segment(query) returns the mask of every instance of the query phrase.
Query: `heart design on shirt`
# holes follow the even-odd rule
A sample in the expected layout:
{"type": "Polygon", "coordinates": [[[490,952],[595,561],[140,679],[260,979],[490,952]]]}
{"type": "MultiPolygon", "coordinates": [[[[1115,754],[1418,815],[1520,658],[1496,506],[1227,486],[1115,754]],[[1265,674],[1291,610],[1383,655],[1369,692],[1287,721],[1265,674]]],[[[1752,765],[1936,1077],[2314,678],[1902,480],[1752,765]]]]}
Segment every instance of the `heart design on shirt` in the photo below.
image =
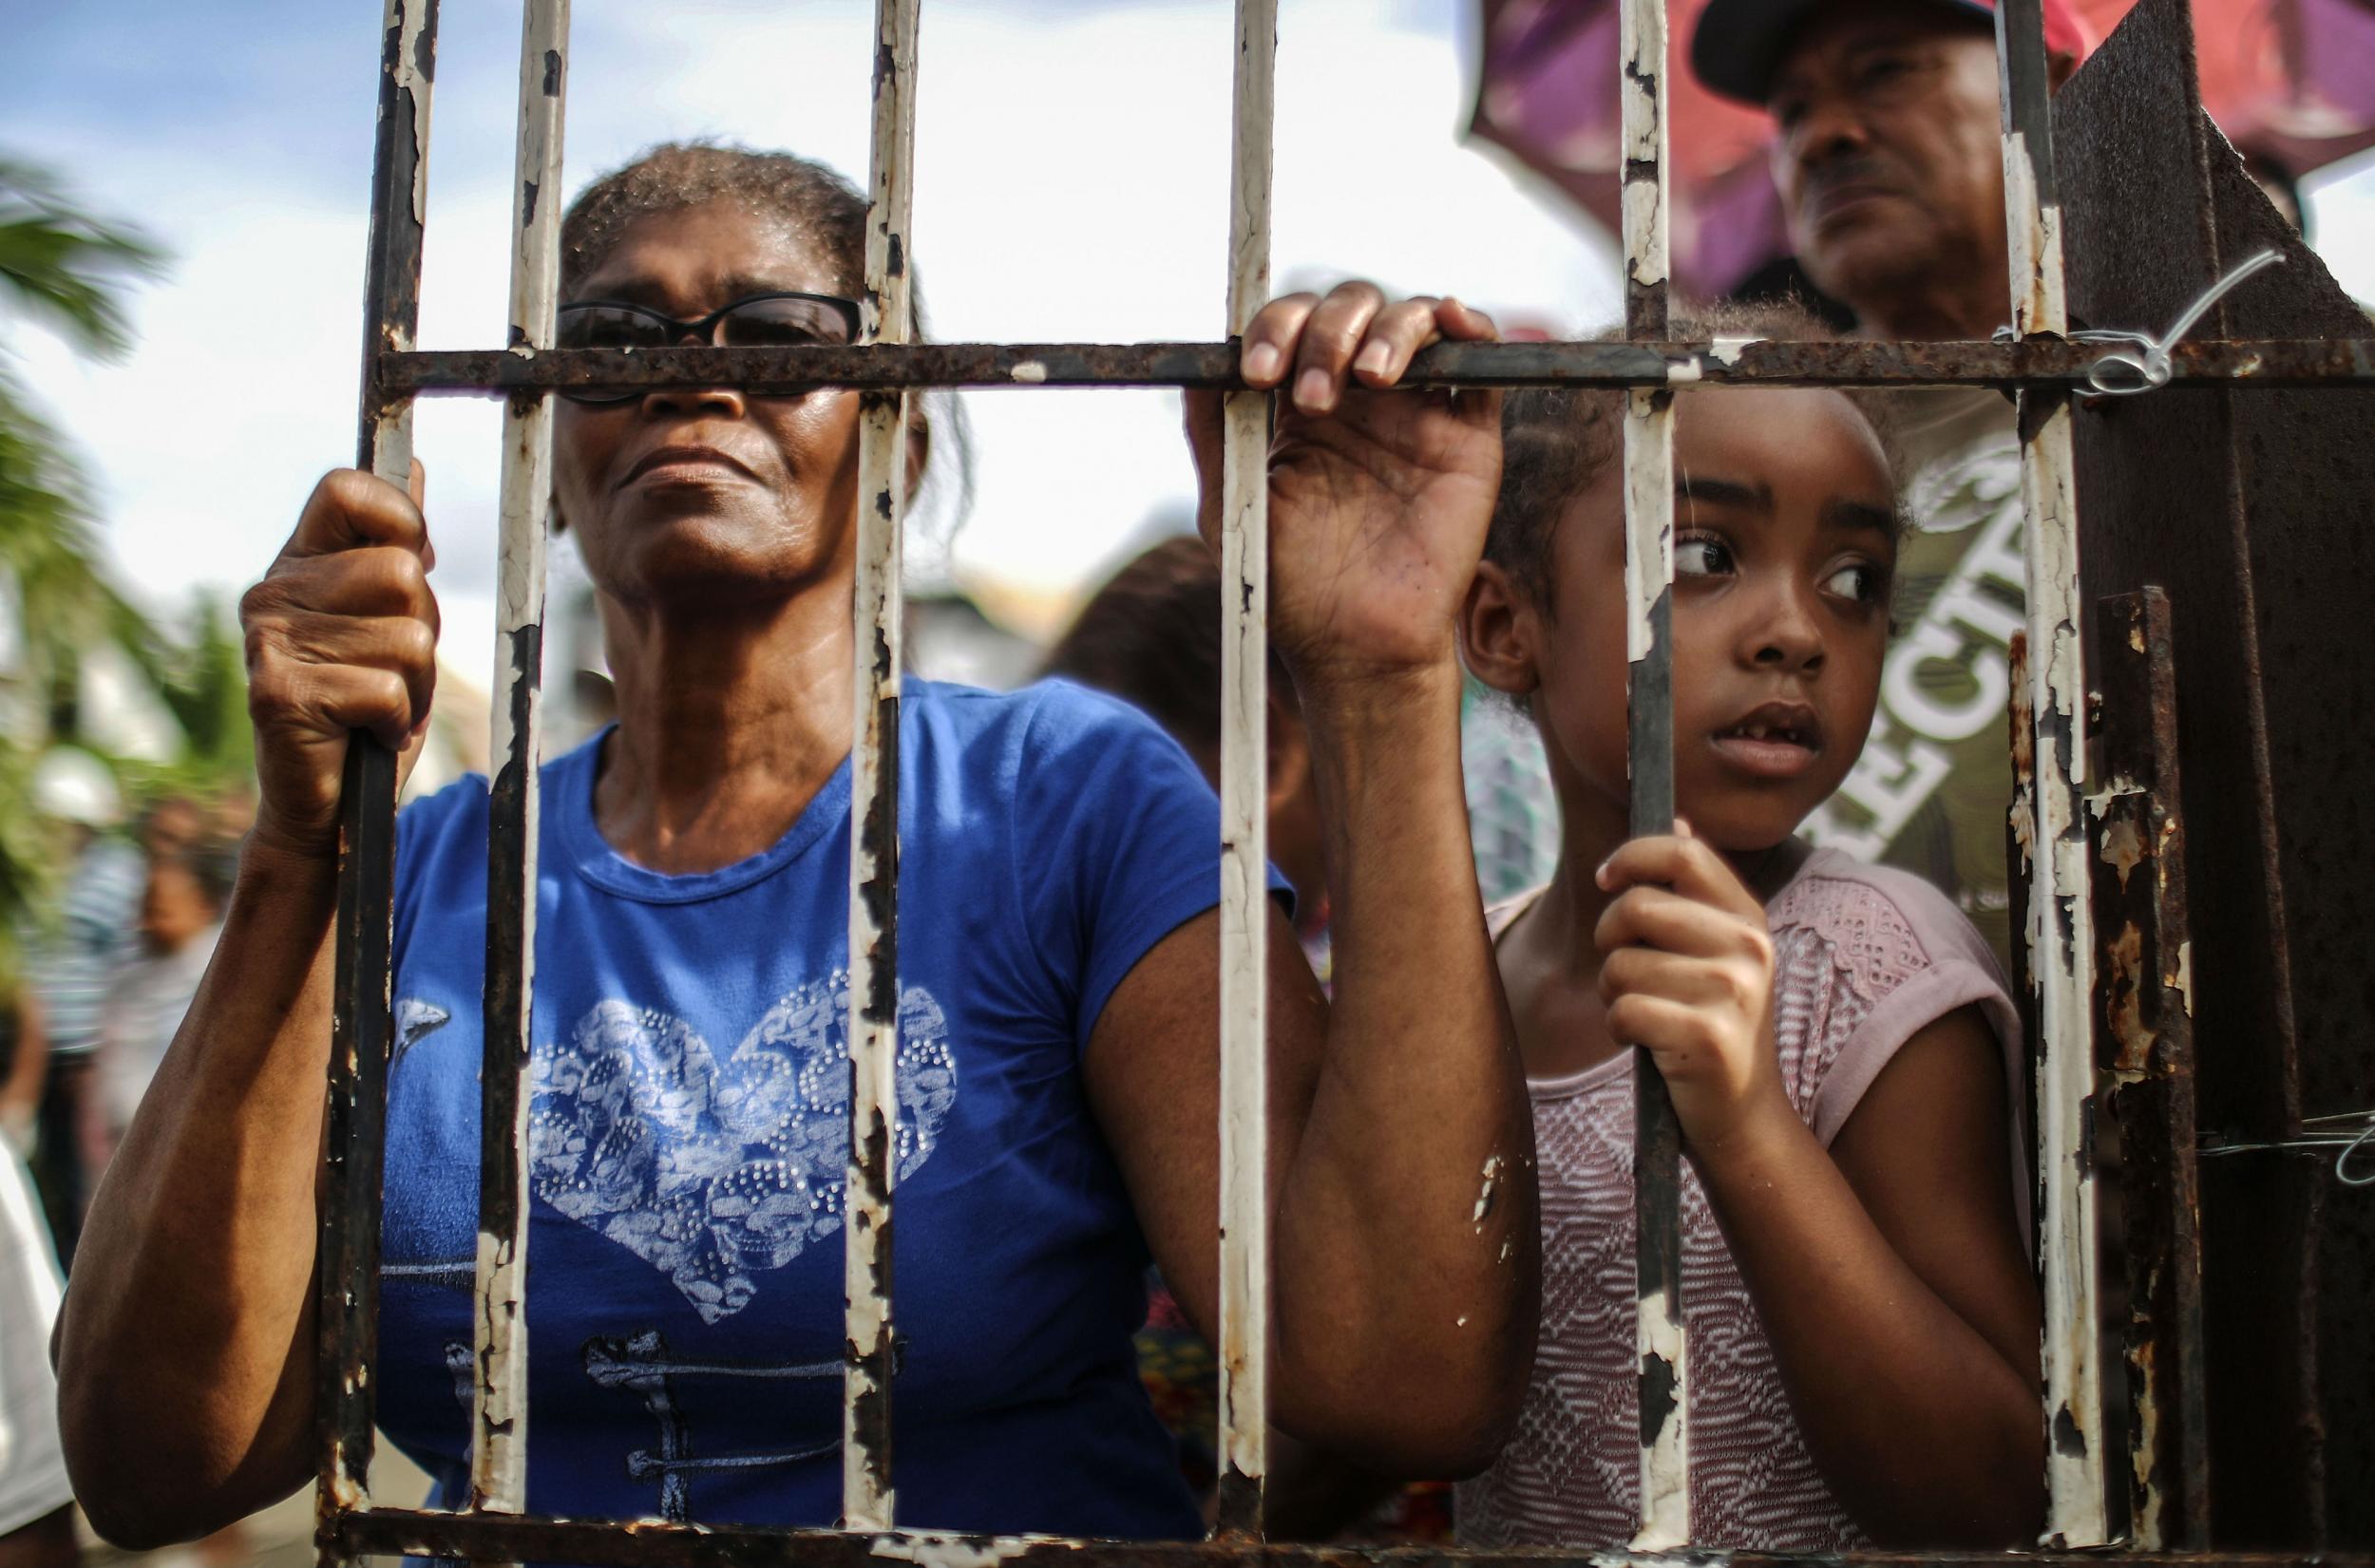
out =
{"type": "MultiPolygon", "coordinates": [[[[689,1023],[660,1011],[607,999],[588,1011],[566,1040],[538,1043],[531,1061],[531,1172],[535,1194],[566,1217],[624,1247],[670,1278],[708,1324],[737,1313],[756,1294],[755,1275],[783,1266],[842,1224],[848,1148],[847,974],[841,971],[783,996],[723,1061],[689,1023]]],[[[928,992],[908,987],[900,1007],[896,1177],[903,1181],[929,1158],[954,1103],[958,1082],[944,1015],[928,992]]]]}

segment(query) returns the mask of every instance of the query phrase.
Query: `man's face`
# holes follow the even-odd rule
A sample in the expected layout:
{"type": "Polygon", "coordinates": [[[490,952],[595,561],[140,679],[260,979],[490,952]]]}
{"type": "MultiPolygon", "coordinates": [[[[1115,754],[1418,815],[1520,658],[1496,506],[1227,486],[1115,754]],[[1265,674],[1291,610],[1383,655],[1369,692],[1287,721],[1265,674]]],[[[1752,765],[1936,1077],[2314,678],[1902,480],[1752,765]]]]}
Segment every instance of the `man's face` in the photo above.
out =
{"type": "Polygon", "coordinates": [[[1910,293],[2004,288],[2004,223],[1996,63],[1992,32],[1985,22],[1937,7],[1892,0],[1837,0],[1815,13],[1796,38],[1775,77],[1767,105],[1780,126],[1773,164],[1797,257],[1817,286],[1869,319],[1890,315],[1890,303],[1910,293]]]}

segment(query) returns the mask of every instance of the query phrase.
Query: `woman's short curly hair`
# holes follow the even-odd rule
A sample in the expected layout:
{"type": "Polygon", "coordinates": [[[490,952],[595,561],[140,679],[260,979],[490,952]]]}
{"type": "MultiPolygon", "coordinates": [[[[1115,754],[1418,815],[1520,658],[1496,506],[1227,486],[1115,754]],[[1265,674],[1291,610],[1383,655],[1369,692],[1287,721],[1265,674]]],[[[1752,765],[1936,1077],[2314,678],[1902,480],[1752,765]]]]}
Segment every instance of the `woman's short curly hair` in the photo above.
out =
{"type": "MultiPolygon", "coordinates": [[[[1559,519],[1573,497],[1593,483],[1620,452],[1625,395],[1617,389],[1526,388],[1510,393],[1503,402],[1504,474],[1484,553],[1538,606],[1553,610],[1552,542],[1559,519]]],[[[1718,337],[1799,341],[1834,339],[1838,334],[1796,301],[1716,305],[1675,314],[1669,331],[1676,341],[1707,341],[1718,337]]],[[[1872,426],[1894,471],[1898,464],[1887,404],[1872,394],[1851,391],[1847,394],[1872,426]]],[[[1600,341],[1621,341],[1621,331],[1597,334],[1600,341]]]]}
{"type": "Polygon", "coordinates": [[[646,216],[723,202],[750,214],[787,220],[811,238],[832,275],[832,288],[852,297],[863,287],[867,198],[852,182],[826,165],[788,153],[702,142],[656,144],[629,163],[597,179],[579,195],[564,216],[561,238],[563,293],[567,294],[600,265],[626,229],[646,216]]]}

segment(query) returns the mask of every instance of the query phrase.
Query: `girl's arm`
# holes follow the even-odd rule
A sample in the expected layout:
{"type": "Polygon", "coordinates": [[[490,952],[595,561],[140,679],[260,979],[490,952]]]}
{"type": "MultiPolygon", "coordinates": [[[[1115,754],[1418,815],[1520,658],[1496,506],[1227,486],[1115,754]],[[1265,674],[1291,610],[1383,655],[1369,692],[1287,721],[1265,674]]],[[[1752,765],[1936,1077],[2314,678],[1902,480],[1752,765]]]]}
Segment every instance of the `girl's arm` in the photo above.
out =
{"type": "Polygon", "coordinates": [[[1685,837],[1635,840],[1602,870],[1603,886],[1620,890],[1598,930],[1611,1032],[1650,1048],[1671,1088],[1688,1149],[1758,1309],[1816,1464],[1856,1520],[1883,1544],[2004,1547],[2034,1541],[2042,1517],[2044,1451],[2039,1396],[2040,1311],[2014,1215],[2010,1122],[1999,1043],[1972,1009],[1955,1011],[1915,1033],[1880,1073],[1827,1152],[1785,1097],[1771,1035],[1772,947],[1760,907],[1704,842],[1685,837]]]}
{"type": "MultiPolygon", "coordinates": [[[[1255,387],[1283,387],[1270,461],[1273,637],[1295,672],[1314,749],[1327,830],[1336,990],[1333,1012],[1318,992],[1283,915],[1271,912],[1269,1020],[1272,1076],[1273,1411],[1281,1426],[1389,1474],[1455,1474],[1489,1464],[1523,1398],[1536,1324],[1538,1274],[1530,1107],[1484,927],[1466,823],[1458,751],[1453,612],[1479,556],[1500,470],[1497,398],[1386,392],[1417,349],[1437,336],[1487,337],[1492,324],[1450,301],[1388,305],[1373,287],[1350,284],[1322,301],[1297,295],[1270,305],[1245,336],[1245,375],[1255,387]]],[[[1218,916],[1208,913],[1160,942],[1117,988],[1091,1037],[1088,1086],[1167,1280],[1200,1328],[1217,1327],[1218,916]]],[[[1218,512],[1218,400],[1200,396],[1188,407],[1211,533],[1218,512]]]]}
{"type": "Polygon", "coordinates": [[[261,797],[218,943],[194,1002],[94,1199],[56,1334],[61,1428],[75,1493],[102,1536],[144,1548],[204,1534],[292,1491],[311,1476],[316,1182],[330,1034],[329,937],[335,905],[336,810],[348,732],[362,727],[406,748],[428,712],[438,613],[426,582],[428,541],[418,507],[390,484],[348,471],[323,480],[271,573],[241,603],[261,797]]]}

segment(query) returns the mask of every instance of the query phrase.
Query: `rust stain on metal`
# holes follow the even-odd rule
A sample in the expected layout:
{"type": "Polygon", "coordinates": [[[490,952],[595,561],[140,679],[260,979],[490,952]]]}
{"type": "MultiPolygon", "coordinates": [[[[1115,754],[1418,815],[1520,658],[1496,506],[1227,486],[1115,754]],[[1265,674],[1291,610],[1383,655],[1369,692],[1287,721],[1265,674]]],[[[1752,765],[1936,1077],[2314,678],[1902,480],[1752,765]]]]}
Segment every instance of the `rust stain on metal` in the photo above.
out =
{"type": "Polygon", "coordinates": [[[2110,1038],[2117,1052],[2109,1069],[2119,1078],[2133,1080],[2146,1072],[2156,1035],[2145,1023],[2139,993],[2149,976],[2144,970],[2141,933],[2132,921],[2120,925],[2116,935],[2104,945],[2100,974],[2110,1038]]]}
{"type": "Polygon", "coordinates": [[[2124,814],[2106,822],[2098,853],[2102,861],[2117,870],[2120,888],[2125,891],[2130,874],[2145,859],[2146,850],[2135,822],[2124,814]]]}
{"type": "Polygon", "coordinates": [[[2200,1546],[2209,1540],[2201,1265],[2190,999],[2183,987],[2188,941],[2173,618],[2167,595],[2149,589],[2098,600],[2096,621],[2104,725],[2099,736],[2108,785],[2091,803],[2095,861],[2090,890],[2097,916],[2100,1048],[2111,1083],[2104,1111],[2117,1126],[2128,1307],[2121,1340],[2128,1396],[2127,1483],[2131,1535],[2141,1546],[2200,1546]]]}

